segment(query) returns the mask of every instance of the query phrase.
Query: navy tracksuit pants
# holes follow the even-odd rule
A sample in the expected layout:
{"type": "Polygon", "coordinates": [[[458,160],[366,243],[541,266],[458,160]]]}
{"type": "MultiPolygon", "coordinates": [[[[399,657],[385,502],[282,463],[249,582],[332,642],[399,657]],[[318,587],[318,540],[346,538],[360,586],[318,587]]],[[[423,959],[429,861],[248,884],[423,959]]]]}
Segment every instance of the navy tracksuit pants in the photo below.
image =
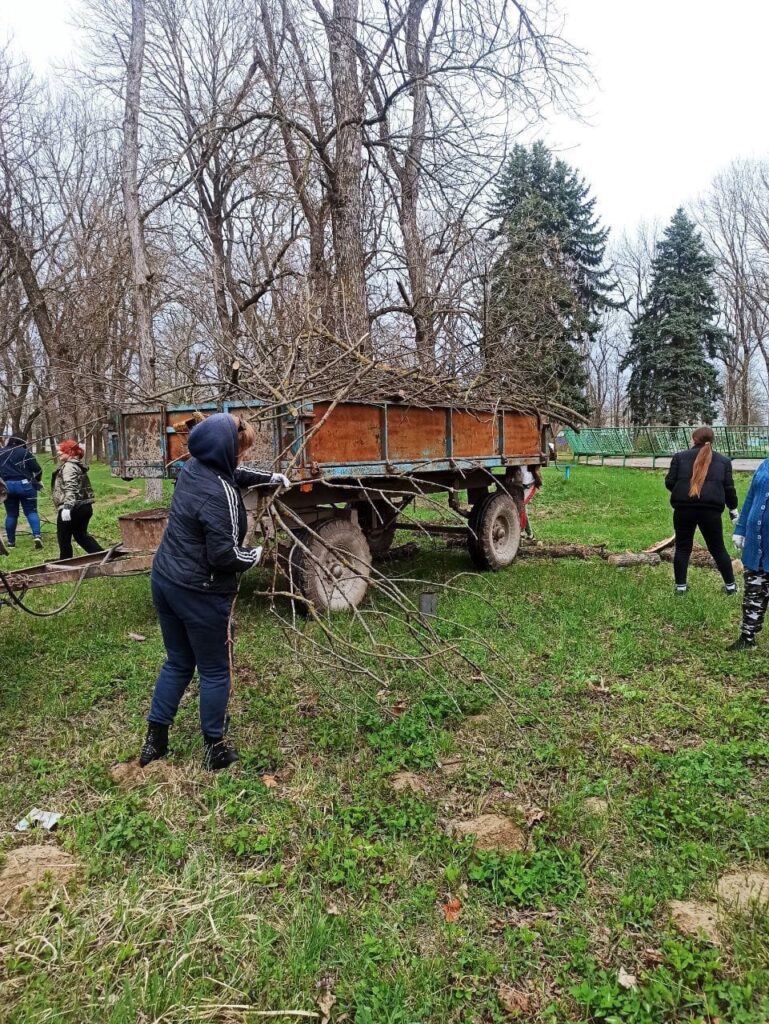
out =
{"type": "Polygon", "coordinates": [[[181,700],[197,668],[200,681],[200,722],[203,733],[209,738],[221,738],[224,733],[226,713],[230,690],[229,624],[234,595],[209,594],[181,587],[154,571],[151,577],[152,598],[159,620],[167,657],[157,679],[148,717],[149,721],[168,725],[172,724],[181,700]]]}

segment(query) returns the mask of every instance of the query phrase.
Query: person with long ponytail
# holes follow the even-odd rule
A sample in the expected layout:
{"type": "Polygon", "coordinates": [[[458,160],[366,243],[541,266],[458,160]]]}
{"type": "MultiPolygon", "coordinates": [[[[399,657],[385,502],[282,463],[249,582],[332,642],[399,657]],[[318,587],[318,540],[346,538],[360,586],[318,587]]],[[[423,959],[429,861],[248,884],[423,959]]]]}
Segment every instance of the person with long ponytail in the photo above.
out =
{"type": "Polygon", "coordinates": [[[726,593],[736,594],[736,586],[731,559],[724,544],[722,522],[723,508],[728,507],[732,520],[737,518],[738,499],[733,479],[731,460],[713,450],[714,432],[710,427],[699,427],[692,433],[692,447],[673,456],[664,484],[671,493],[670,501],[674,511],[673,519],[675,534],[674,574],[677,594],[686,593],[688,566],[693,546],[695,531],[699,529],[723,579],[726,593]]]}

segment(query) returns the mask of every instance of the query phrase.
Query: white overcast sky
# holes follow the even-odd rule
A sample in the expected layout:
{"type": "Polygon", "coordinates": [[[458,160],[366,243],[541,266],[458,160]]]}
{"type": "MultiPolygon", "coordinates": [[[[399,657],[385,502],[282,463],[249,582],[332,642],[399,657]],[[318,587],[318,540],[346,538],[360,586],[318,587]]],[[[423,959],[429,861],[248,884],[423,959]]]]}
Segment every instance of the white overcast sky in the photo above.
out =
{"type": "MultiPolygon", "coordinates": [[[[586,176],[597,198],[602,217],[614,230],[632,229],[641,219],[667,221],[677,206],[697,196],[720,169],[737,157],[769,156],[769,2],[765,0],[617,0],[560,0],[567,39],[586,50],[597,82],[584,93],[584,122],[558,118],[545,127],[543,136],[586,176]]],[[[76,0],[0,0],[0,40],[12,36],[17,46],[41,72],[55,67],[57,62],[77,61],[78,41],[68,23],[76,0]]],[[[114,0],[128,10],[128,0],[114,0]]]]}

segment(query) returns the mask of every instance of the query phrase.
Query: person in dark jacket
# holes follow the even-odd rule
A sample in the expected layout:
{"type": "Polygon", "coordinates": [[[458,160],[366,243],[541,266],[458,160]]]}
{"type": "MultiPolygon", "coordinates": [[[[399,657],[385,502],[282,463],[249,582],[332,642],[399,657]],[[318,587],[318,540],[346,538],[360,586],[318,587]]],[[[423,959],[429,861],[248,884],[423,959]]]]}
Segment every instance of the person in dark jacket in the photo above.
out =
{"type": "Polygon", "coordinates": [[[262,547],[244,548],[243,544],[247,530],[247,515],[239,488],[263,485],[290,487],[290,481],[283,475],[258,473],[236,468],[239,460],[256,439],[253,426],[227,413],[212,415],[191,429],[187,446],[192,457],[184,466],[175,487],[167,526],[153,562],[151,586],[167,656],[156,682],[148,718],[148,730],[138,763],[144,766],[168,753],[168,731],[196,668],[200,679],[200,721],[205,745],[204,764],[210,771],[224,768],[238,760],[237,750],[225,739],[226,712],[230,691],[230,617],[241,574],[260,562],[262,547]]]}
{"type": "Polygon", "coordinates": [[[677,593],[685,593],[687,589],[687,571],[692,550],[695,531],[698,527],[721,574],[728,594],[737,593],[731,559],[724,545],[722,523],[723,509],[728,506],[732,520],[737,517],[738,498],[733,480],[731,461],[713,450],[714,432],[708,427],[700,427],[692,433],[692,447],[673,456],[665,481],[666,487],[671,493],[670,502],[674,510],[675,547],[674,572],[677,593]]]}
{"type": "Polygon", "coordinates": [[[769,459],[761,463],[753,477],[734,531],[733,542],[740,554],[744,569],[744,588],[741,630],[737,641],[727,648],[730,652],[755,648],[757,636],[762,630],[769,600],[769,516],[766,511],[769,504],[769,459]]]}
{"type": "Polygon", "coordinates": [[[24,513],[32,532],[36,549],[42,549],[41,523],[37,505],[37,496],[42,487],[42,470],[34,456],[27,447],[24,438],[12,434],[4,447],[0,448],[0,479],[5,483],[6,495],[4,501],[6,515],[5,528],[9,547],[16,547],[16,532],[20,508],[24,513]]]}

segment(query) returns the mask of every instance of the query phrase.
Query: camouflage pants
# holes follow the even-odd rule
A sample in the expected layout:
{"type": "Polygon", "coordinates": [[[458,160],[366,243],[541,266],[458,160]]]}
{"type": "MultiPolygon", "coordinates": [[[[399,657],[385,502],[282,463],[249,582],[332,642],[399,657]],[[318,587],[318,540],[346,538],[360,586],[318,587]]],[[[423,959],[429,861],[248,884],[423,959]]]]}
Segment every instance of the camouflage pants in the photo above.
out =
{"type": "Polygon", "coordinates": [[[769,599],[769,572],[744,569],[744,591],[741,633],[748,639],[753,640],[762,629],[769,599]]]}

